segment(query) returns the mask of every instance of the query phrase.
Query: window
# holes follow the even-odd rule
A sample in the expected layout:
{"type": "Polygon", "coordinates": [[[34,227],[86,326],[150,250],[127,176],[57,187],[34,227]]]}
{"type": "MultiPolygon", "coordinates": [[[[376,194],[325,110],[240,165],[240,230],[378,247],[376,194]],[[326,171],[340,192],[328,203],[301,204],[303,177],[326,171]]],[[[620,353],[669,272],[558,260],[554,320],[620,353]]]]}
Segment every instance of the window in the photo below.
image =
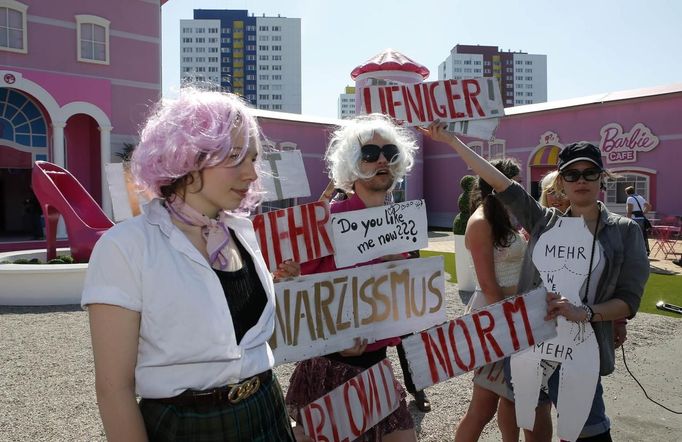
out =
{"type": "Polygon", "coordinates": [[[505,159],[505,140],[499,140],[495,139],[495,140],[490,141],[488,146],[489,148],[489,160],[500,159],[505,159]]]}
{"type": "Polygon", "coordinates": [[[528,68],[526,69],[525,70],[526,73],[531,73],[533,72],[532,68],[528,68]]]}
{"type": "Polygon", "coordinates": [[[470,60],[464,60],[463,64],[466,65],[471,65],[472,63],[472,61],[470,60]]]}
{"type": "Polygon", "coordinates": [[[531,76],[527,76],[524,78],[528,81],[532,81],[533,79],[533,77],[531,76]]]}
{"type": "Polygon", "coordinates": [[[272,76],[272,80],[281,80],[282,78],[283,77],[279,74],[275,74],[273,75],[272,76]]]}
{"type": "Polygon", "coordinates": [[[256,31],[256,27],[253,25],[247,25],[246,27],[246,31],[249,32],[254,32],[256,31]]]}
{"type": "Polygon", "coordinates": [[[522,65],[523,63],[523,61],[521,60],[516,60],[515,63],[517,65],[522,65]]]}
{"type": "Polygon", "coordinates": [[[214,33],[218,33],[219,29],[217,28],[209,28],[208,31],[213,34],[214,33]]]}
{"type": "Polygon", "coordinates": [[[454,60],[454,64],[462,64],[462,60],[454,60]]]}
{"type": "Polygon", "coordinates": [[[474,63],[474,65],[480,65],[483,63],[479,60],[475,60],[474,63]]]}
{"type": "Polygon", "coordinates": [[[265,45],[259,45],[258,48],[259,51],[265,51],[269,50],[269,46],[265,45]]]}
{"type": "Polygon", "coordinates": [[[268,80],[269,78],[270,77],[266,74],[260,74],[259,76],[259,80],[268,80]]]}
{"type": "Polygon", "coordinates": [[[515,80],[520,81],[524,80],[523,79],[523,76],[517,76],[516,75],[515,80]]]}
{"type": "Polygon", "coordinates": [[[247,35],[247,41],[254,41],[256,40],[256,36],[254,35],[247,35]]]}
{"type": "Polygon", "coordinates": [[[272,41],[281,41],[281,36],[272,36],[272,41]]]}
{"type": "Polygon", "coordinates": [[[204,28],[196,28],[196,33],[205,33],[206,29],[204,28]]]}
{"type": "Polygon", "coordinates": [[[533,64],[532,61],[528,60],[526,61],[525,62],[526,65],[531,65],[533,64]]]}
{"type": "Polygon", "coordinates": [[[282,105],[280,104],[273,104],[272,107],[273,110],[282,110],[282,105]]]}
{"type": "Polygon", "coordinates": [[[247,45],[246,48],[247,51],[255,51],[256,49],[256,45],[247,45]]]}
{"type": "Polygon", "coordinates": [[[268,31],[269,29],[269,27],[267,26],[259,26],[259,31],[268,31]]]}
{"type": "Polygon", "coordinates": [[[231,43],[231,38],[227,37],[225,38],[221,38],[221,42],[227,44],[231,43]]]}
{"type": "Polygon", "coordinates": [[[255,81],[256,79],[255,75],[251,74],[247,75],[246,76],[246,80],[249,81],[255,81]]]}
{"type": "Polygon", "coordinates": [[[193,32],[193,28],[189,27],[183,27],[182,30],[183,33],[191,33],[193,32]]]}
{"type": "Polygon", "coordinates": [[[182,40],[183,43],[192,43],[193,41],[194,40],[190,37],[184,37],[182,40]]]}
{"type": "Polygon", "coordinates": [[[195,41],[197,43],[205,43],[205,38],[203,37],[197,37],[195,41]]]}
{"type": "MultiPolygon", "coordinates": [[[[483,153],[483,142],[481,141],[475,141],[467,144],[467,145],[471,150],[475,152],[480,156],[485,158],[484,154],[483,153]]],[[[471,167],[468,167],[468,170],[471,170],[471,167]]]]}
{"type": "Polygon", "coordinates": [[[280,55],[273,55],[272,58],[273,61],[280,61],[282,60],[282,56],[280,55]]]}
{"type": "Polygon", "coordinates": [[[206,48],[204,47],[197,47],[196,50],[197,53],[204,53],[206,52],[206,48]]]}
{"type": "Polygon", "coordinates": [[[209,66],[208,68],[208,72],[218,72],[218,67],[214,66],[209,66]]]}
{"type": "Polygon", "coordinates": [[[269,40],[269,36],[265,35],[260,35],[258,39],[260,41],[267,41],[269,40]]]}
{"type": "Polygon", "coordinates": [[[282,95],[280,94],[273,94],[272,97],[273,100],[280,100],[282,99],[282,95]]]}
{"type": "Polygon", "coordinates": [[[265,84],[261,84],[260,86],[259,84],[259,90],[269,90],[269,85],[265,84]]]}
{"type": "Polygon", "coordinates": [[[205,57],[196,57],[195,62],[200,63],[204,63],[205,61],[205,57]]]}
{"type": "Polygon", "coordinates": [[[269,70],[269,65],[259,65],[259,69],[262,71],[266,71],[269,70]]]}
{"type": "Polygon", "coordinates": [[[188,63],[193,61],[193,58],[191,57],[182,57],[183,64],[184,63],[188,63]]]}
{"type": "Polygon", "coordinates": [[[229,28],[221,28],[221,33],[224,34],[229,34],[231,33],[231,29],[229,28]]]}
{"type": "Polygon", "coordinates": [[[523,69],[521,68],[516,68],[515,71],[517,73],[522,73],[523,71],[523,69]]]}
{"type": "Polygon", "coordinates": [[[267,94],[259,94],[258,99],[261,100],[269,100],[269,95],[267,94]]]}
{"type": "Polygon", "coordinates": [[[189,47],[183,47],[182,50],[183,53],[191,53],[193,52],[193,48],[189,47]]]}
{"type": "Polygon", "coordinates": [[[89,15],[76,15],[78,48],[78,61],[102,64],[109,64],[109,20],[100,17],[89,15]]]}
{"type": "Polygon", "coordinates": [[[214,44],[218,42],[218,39],[215,37],[209,37],[208,40],[209,43],[214,43],[214,44]]]}
{"type": "Polygon", "coordinates": [[[213,63],[218,63],[218,57],[208,57],[208,62],[213,63]]]}
{"type": "Polygon", "coordinates": [[[259,60],[262,61],[267,61],[269,60],[269,56],[267,55],[259,55],[259,60]]]}
{"type": "Polygon", "coordinates": [[[607,180],[605,196],[605,201],[607,205],[614,204],[622,204],[623,206],[622,210],[624,211],[627,198],[627,194],[625,192],[625,188],[629,186],[635,187],[635,192],[643,197],[647,200],[649,200],[649,178],[647,175],[643,175],[632,173],[622,173],[618,173],[618,178],[607,180]]]}
{"type": "Polygon", "coordinates": [[[276,71],[280,71],[282,70],[282,66],[280,65],[273,65],[272,68],[272,70],[276,71]]]}
{"type": "Polygon", "coordinates": [[[247,56],[246,54],[246,60],[249,61],[254,61],[256,60],[256,56],[252,54],[248,54],[247,56]]]}
{"type": "Polygon", "coordinates": [[[272,48],[273,51],[280,51],[282,50],[282,46],[280,45],[273,45],[272,48]]]}
{"type": "Polygon", "coordinates": [[[278,32],[281,31],[281,26],[272,26],[272,31],[278,32]]]}

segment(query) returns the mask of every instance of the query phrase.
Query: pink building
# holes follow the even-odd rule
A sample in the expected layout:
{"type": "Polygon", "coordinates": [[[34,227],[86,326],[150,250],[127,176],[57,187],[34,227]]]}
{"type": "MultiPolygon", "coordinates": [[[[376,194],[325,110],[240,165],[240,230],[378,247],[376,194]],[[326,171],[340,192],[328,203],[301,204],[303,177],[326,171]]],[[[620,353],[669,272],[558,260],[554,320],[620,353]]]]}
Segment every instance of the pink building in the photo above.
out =
{"type": "Polygon", "coordinates": [[[66,167],[75,175],[110,215],[111,207],[102,165],[116,159],[112,155],[122,150],[124,143],[136,143],[139,125],[143,122],[150,104],[158,100],[161,94],[161,73],[160,2],[133,0],[71,0],[49,1],[27,0],[0,0],[0,251],[15,248],[39,248],[41,243],[17,245],[16,241],[32,237],[28,226],[35,214],[29,202],[32,197],[30,188],[31,168],[34,160],[47,160],[66,167]]]}

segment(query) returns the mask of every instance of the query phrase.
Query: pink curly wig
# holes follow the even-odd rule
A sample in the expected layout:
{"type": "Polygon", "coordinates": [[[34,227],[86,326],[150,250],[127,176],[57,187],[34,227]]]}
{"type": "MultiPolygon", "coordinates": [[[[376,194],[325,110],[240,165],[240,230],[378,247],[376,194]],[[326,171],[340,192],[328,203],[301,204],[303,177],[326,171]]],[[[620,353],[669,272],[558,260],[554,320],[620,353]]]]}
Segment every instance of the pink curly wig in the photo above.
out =
{"type": "MultiPolygon", "coordinates": [[[[262,152],[261,133],[258,123],[245,102],[237,96],[232,94],[201,90],[190,87],[183,87],[176,99],[162,99],[157,103],[140,134],[140,141],[134,152],[131,164],[133,174],[139,186],[158,197],[162,195],[161,188],[193,172],[217,165],[224,161],[235,147],[242,148],[233,165],[239,164],[246,154],[249,146],[255,146],[260,157],[262,152]],[[235,139],[235,134],[239,134],[239,138],[235,139]]],[[[260,183],[258,179],[251,186],[239,209],[249,210],[256,206],[259,200],[260,183]]]]}

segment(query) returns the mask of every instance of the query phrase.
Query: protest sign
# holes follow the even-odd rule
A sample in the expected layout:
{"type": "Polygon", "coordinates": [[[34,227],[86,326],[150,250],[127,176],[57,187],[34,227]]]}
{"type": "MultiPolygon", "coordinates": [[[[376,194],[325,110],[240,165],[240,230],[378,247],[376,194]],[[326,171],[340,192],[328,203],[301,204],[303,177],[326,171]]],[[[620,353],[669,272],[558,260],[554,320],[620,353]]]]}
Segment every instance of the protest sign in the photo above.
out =
{"type": "Polygon", "coordinates": [[[330,272],[310,275],[275,283],[276,299],[275,330],[269,342],[277,364],[302,360],[343,350],[354,346],[354,338],[361,337],[367,339],[369,343],[422,330],[444,322],[446,317],[443,258],[437,257],[401,260],[330,272]]]}
{"type": "Polygon", "coordinates": [[[423,200],[414,200],[405,202],[353,211],[332,214],[331,222],[335,248],[334,259],[337,267],[345,267],[378,258],[382,256],[416,250],[426,247],[428,242],[426,208],[423,200]]]}
{"type": "Polygon", "coordinates": [[[107,163],[105,166],[105,171],[108,187],[110,194],[112,205],[114,221],[119,222],[132,217],[133,215],[131,204],[127,190],[127,186],[122,163],[107,163]]]}
{"type": "Polygon", "coordinates": [[[415,388],[419,390],[459,375],[483,365],[492,363],[520,350],[525,349],[556,335],[554,323],[545,321],[546,311],[546,290],[541,287],[528,293],[501,301],[402,340],[415,388]]]}
{"type": "Polygon", "coordinates": [[[265,193],[263,197],[263,202],[281,200],[289,198],[306,197],[311,194],[302,157],[300,150],[290,150],[288,151],[268,152],[264,153],[261,165],[261,170],[260,177],[265,193]]]}
{"type": "Polygon", "coordinates": [[[370,86],[361,89],[360,113],[367,114],[374,112],[380,112],[402,121],[405,126],[425,125],[437,119],[446,122],[468,120],[474,120],[500,117],[504,115],[503,105],[496,77],[442,80],[441,81],[410,84],[370,86]]]}
{"type": "Polygon", "coordinates": [[[389,360],[384,359],[305,407],[301,411],[305,433],[316,441],[335,442],[346,442],[355,440],[397,409],[401,399],[400,391],[389,360]]]}
{"type": "MultiPolygon", "coordinates": [[[[599,351],[592,325],[569,322],[562,315],[557,318],[557,336],[511,357],[511,380],[514,387],[517,423],[521,428],[533,429],[538,394],[543,383],[543,372],[549,377],[555,370],[543,370],[542,360],[561,362],[557,408],[557,432],[560,440],[577,440],[589,414],[599,375],[599,351]]],[[[533,250],[533,261],[541,276],[547,290],[561,294],[574,304],[581,305],[581,288],[588,275],[597,267],[602,256],[601,247],[580,217],[563,217],[539,238],[533,250]]],[[[591,278],[590,286],[598,284],[598,278],[591,278]]]]}
{"type": "Polygon", "coordinates": [[[329,221],[330,217],[328,204],[323,200],[257,215],[253,219],[253,225],[265,262],[271,271],[275,270],[280,263],[288,259],[301,263],[332,254],[334,250],[330,234],[329,221]]]}

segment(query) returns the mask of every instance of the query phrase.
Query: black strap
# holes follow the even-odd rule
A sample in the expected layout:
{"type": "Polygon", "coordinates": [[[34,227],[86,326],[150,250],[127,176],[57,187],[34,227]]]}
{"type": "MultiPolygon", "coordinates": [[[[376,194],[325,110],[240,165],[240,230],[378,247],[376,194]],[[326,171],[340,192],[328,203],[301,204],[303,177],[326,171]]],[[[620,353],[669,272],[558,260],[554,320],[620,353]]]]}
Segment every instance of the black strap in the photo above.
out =
{"type": "Polygon", "coordinates": [[[586,286],[584,294],[584,298],[582,299],[583,303],[586,303],[588,297],[593,263],[595,248],[596,241],[601,215],[601,210],[596,221],[595,229],[593,239],[591,253],[586,286]]]}
{"type": "Polygon", "coordinates": [[[642,207],[637,197],[639,195],[635,194],[634,194],[633,198],[634,198],[636,202],[639,207],[640,211],[645,218],[644,213],[642,207]]]}

